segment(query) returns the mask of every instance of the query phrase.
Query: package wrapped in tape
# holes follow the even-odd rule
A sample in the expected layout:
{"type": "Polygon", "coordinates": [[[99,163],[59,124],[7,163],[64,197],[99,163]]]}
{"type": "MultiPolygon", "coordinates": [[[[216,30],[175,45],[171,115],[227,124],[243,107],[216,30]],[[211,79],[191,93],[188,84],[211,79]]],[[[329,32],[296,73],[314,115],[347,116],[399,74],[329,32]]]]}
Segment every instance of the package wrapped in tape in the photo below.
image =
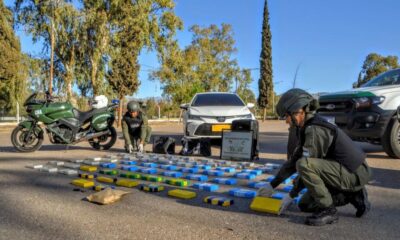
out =
{"type": "Polygon", "coordinates": [[[99,192],[89,195],[87,198],[88,201],[104,205],[113,203],[121,199],[121,197],[131,192],[129,192],[120,190],[110,189],[112,188],[107,188],[99,192]]]}

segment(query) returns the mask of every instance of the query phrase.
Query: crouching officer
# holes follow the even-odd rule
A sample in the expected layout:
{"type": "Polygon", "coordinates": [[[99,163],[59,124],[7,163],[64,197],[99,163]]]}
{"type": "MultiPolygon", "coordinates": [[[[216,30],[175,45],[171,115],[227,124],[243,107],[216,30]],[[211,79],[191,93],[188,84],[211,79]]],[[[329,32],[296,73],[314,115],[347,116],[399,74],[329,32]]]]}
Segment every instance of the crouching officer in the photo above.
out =
{"type": "Polygon", "coordinates": [[[130,101],[127,105],[127,111],[123,118],[122,127],[123,134],[125,141],[125,150],[130,153],[136,150],[143,153],[145,144],[150,141],[151,133],[151,128],[148,124],[148,120],[145,114],[141,110],[139,103],[135,101],[130,101]]]}
{"type": "Polygon", "coordinates": [[[287,178],[297,171],[298,176],[295,180],[293,189],[282,201],[282,210],[286,209],[303,188],[307,188],[307,192],[301,198],[298,205],[301,211],[314,213],[306,218],[305,224],[319,226],[334,223],[338,221],[337,211],[336,207],[351,203],[356,209],[356,217],[362,217],[370,208],[365,186],[371,177],[371,172],[365,160],[365,152],[357,145],[340,129],[315,113],[319,103],[310,94],[300,89],[291,89],[282,95],[276,107],[277,112],[280,117],[286,117],[286,121],[290,126],[291,131],[297,131],[298,145],[270,184],[259,190],[258,195],[267,197],[271,196],[274,189],[287,178]]]}

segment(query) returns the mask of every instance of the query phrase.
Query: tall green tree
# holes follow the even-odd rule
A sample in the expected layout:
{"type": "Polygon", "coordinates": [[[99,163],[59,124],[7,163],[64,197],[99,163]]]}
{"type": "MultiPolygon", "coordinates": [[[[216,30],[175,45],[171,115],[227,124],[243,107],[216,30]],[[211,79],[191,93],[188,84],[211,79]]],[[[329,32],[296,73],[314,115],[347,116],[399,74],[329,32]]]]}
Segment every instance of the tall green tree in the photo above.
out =
{"type": "Polygon", "coordinates": [[[49,75],[48,90],[51,94],[53,88],[54,62],[54,50],[56,42],[56,38],[55,27],[57,21],[56,17],[59,6],[69,1],[59,0],[16,0],[14,10],[16,14],[17,23],[24,26],[25,31],[31,35],[34,42],[37,42],[40,38],[44,43],[44,49],[47,50],[50,46],[50,64],[49,75]]]}
{"type": "Polygon", "coordinates": [[[264,109],[263,120],[265,120],[266,110],[269,103],[269,99],[270,99],[273,93],[273,82],[272,59],[272,47],[271,43],[272,35],[270,30],[269,19],[269,13],[267,0],[265,0],[264,7],[263,21],[262,28],[262,45],[260,57],[260,70],[259,89],[258,106],[264,109]]]}
{"type": "Polygon", "coordinates": [[[182,21],[173,13],[174,3],[172,0],[168,0],[160,1],[153,0],[149,1],[125,1],[117,2],[112,4],[110,10],[112,16],[110,23],[111,31],[109,55],[111,58],[107,75],[108,81],[120,100],[120,108],[118,126],[122,118],[122,105],[124,96],[131,95],[137,91],[140,83],[138,76],[140,68],[138,61],[139,54],[144,48],[157,51],[160,56],[164,54],[161,50],[165,48],[165,44],[171,41],[176,29],[182,28],[182,21]]]}
{"type": "Polygon", "coordinates": [[[84,25],[81,30],[83,33],[81,36],[81,45],[84,55],[83,54],[85,64],[90,70],[90,79],[93,90],[93,95],[98,95],[103,93],[102,87],[104,82],[104,71],[109,47],[111,30],[109,24],[112,16],[110,10],[112,4],[112,0],[100,0],[84,1],[82,0],[83,8],[82,10],[85,17],[84,25]]]}
{"type": "Polygon", "coordinates": [[[21,103],[24,99],[26,95],[26,85],[28,58],[21,53],[20,43],[13,30],[13,15],[11,10],[6,7],[2,1],[0,1],[0,108],[1,108],[14,112],[16,107],[17,102],[21,103]]]}
{"type": "Polygon", "coordinates": [[[224,24],[220,27],[214,25],[204,28],[195,25],[189,29],[193,34],[192,42],[182,50],[176,41],[169,43],[166,48],[164,56],[161,60],[161,68],[151,74],[151,78],[160,81],[163,87],[163,92],[164,96],[170,96],[173,104],[180,104],[191,101],[190,100],[196,92],[211,91],[230,91],[234,80],[239,72],[239,68],[236,60],[232,56],[236,51],[234,44],[233,33],[230,25],[224,24]]]}
{"type": "Polygon", "coordinates": [[[244,70],[240,71],[237,77],[237,84],[238,84],[236,92],[242,99],[245,103],[255,103],[256,100],[255,95],[251,89],[250,88],[250,84],[251,84],[253,80],[251,76],[251,73],[249,69],[242,69],[244,70]]]}
{"type": "Polygon", "coordinates": [[[63,87],[66,91],[68,100],[71,100],[73,95],[72,87],[74,83],[75,75],[77,48],[80,48],[79,41],[79,32],[81,28],[82,24],[81,16],[79,11],[72,4],[68,3],[64,3],[56,12],[56,17],[57,21],[55,25],[55,33],[57,37],[55,52],[57,58],[61,65],[61,76],[60,76],[63,81],[63,87]]]}
{"type": "Polygon", "coordinates": [[[398,62],[398,57],[396,56],[392,56],[390,55],[385,57],[376,53],[372,53],[368,55],[367,56],[364,62],[361,70],[359,74],[358,79],[353,85],[354,88],[357,88],[367,82],[374,77],[382,73],[392,69],[399,68],[400,66],[398,62]]]}

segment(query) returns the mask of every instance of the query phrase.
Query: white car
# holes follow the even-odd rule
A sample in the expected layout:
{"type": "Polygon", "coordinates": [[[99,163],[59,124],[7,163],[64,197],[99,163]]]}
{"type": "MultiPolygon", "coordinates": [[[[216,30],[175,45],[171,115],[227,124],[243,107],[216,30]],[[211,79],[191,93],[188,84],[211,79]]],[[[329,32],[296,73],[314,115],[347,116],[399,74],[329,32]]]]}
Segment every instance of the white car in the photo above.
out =
{"type": "Polygon", "coordinates": [[[251,113],[250,109],[254,107],[253,103],[245,104],[241,98],[237,94],[222,92],[207,92],[205,93],[199,93],[195,95],[190,103],[180,105],[181,109],[185,110],[183,117],[184,129],[184,136],[188,139],[194,139],[209,138],[216,139],[221,138],[222,131],[231,129],[232,120],[247,119],[256,120],[255,116],[251,113]]]}

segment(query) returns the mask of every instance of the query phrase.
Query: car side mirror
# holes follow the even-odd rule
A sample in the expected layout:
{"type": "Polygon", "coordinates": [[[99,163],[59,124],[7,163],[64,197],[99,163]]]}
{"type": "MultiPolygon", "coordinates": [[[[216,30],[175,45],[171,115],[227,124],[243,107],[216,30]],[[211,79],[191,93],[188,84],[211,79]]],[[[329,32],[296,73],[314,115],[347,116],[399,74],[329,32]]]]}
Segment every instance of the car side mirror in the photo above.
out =
{"type": "Polygon", "coordinates": [[[251,109],[252,108],[254,108],[255,104],[253,103],[249,103],[248,102],[247,107],[251,109]]]}
{"type": "Polygon", "coordinates": [[[188,110],[189,106],[189,104],[185,103],[186,104],[182,104],[181,103],[180,108],[184,110],[188,110]]]}

